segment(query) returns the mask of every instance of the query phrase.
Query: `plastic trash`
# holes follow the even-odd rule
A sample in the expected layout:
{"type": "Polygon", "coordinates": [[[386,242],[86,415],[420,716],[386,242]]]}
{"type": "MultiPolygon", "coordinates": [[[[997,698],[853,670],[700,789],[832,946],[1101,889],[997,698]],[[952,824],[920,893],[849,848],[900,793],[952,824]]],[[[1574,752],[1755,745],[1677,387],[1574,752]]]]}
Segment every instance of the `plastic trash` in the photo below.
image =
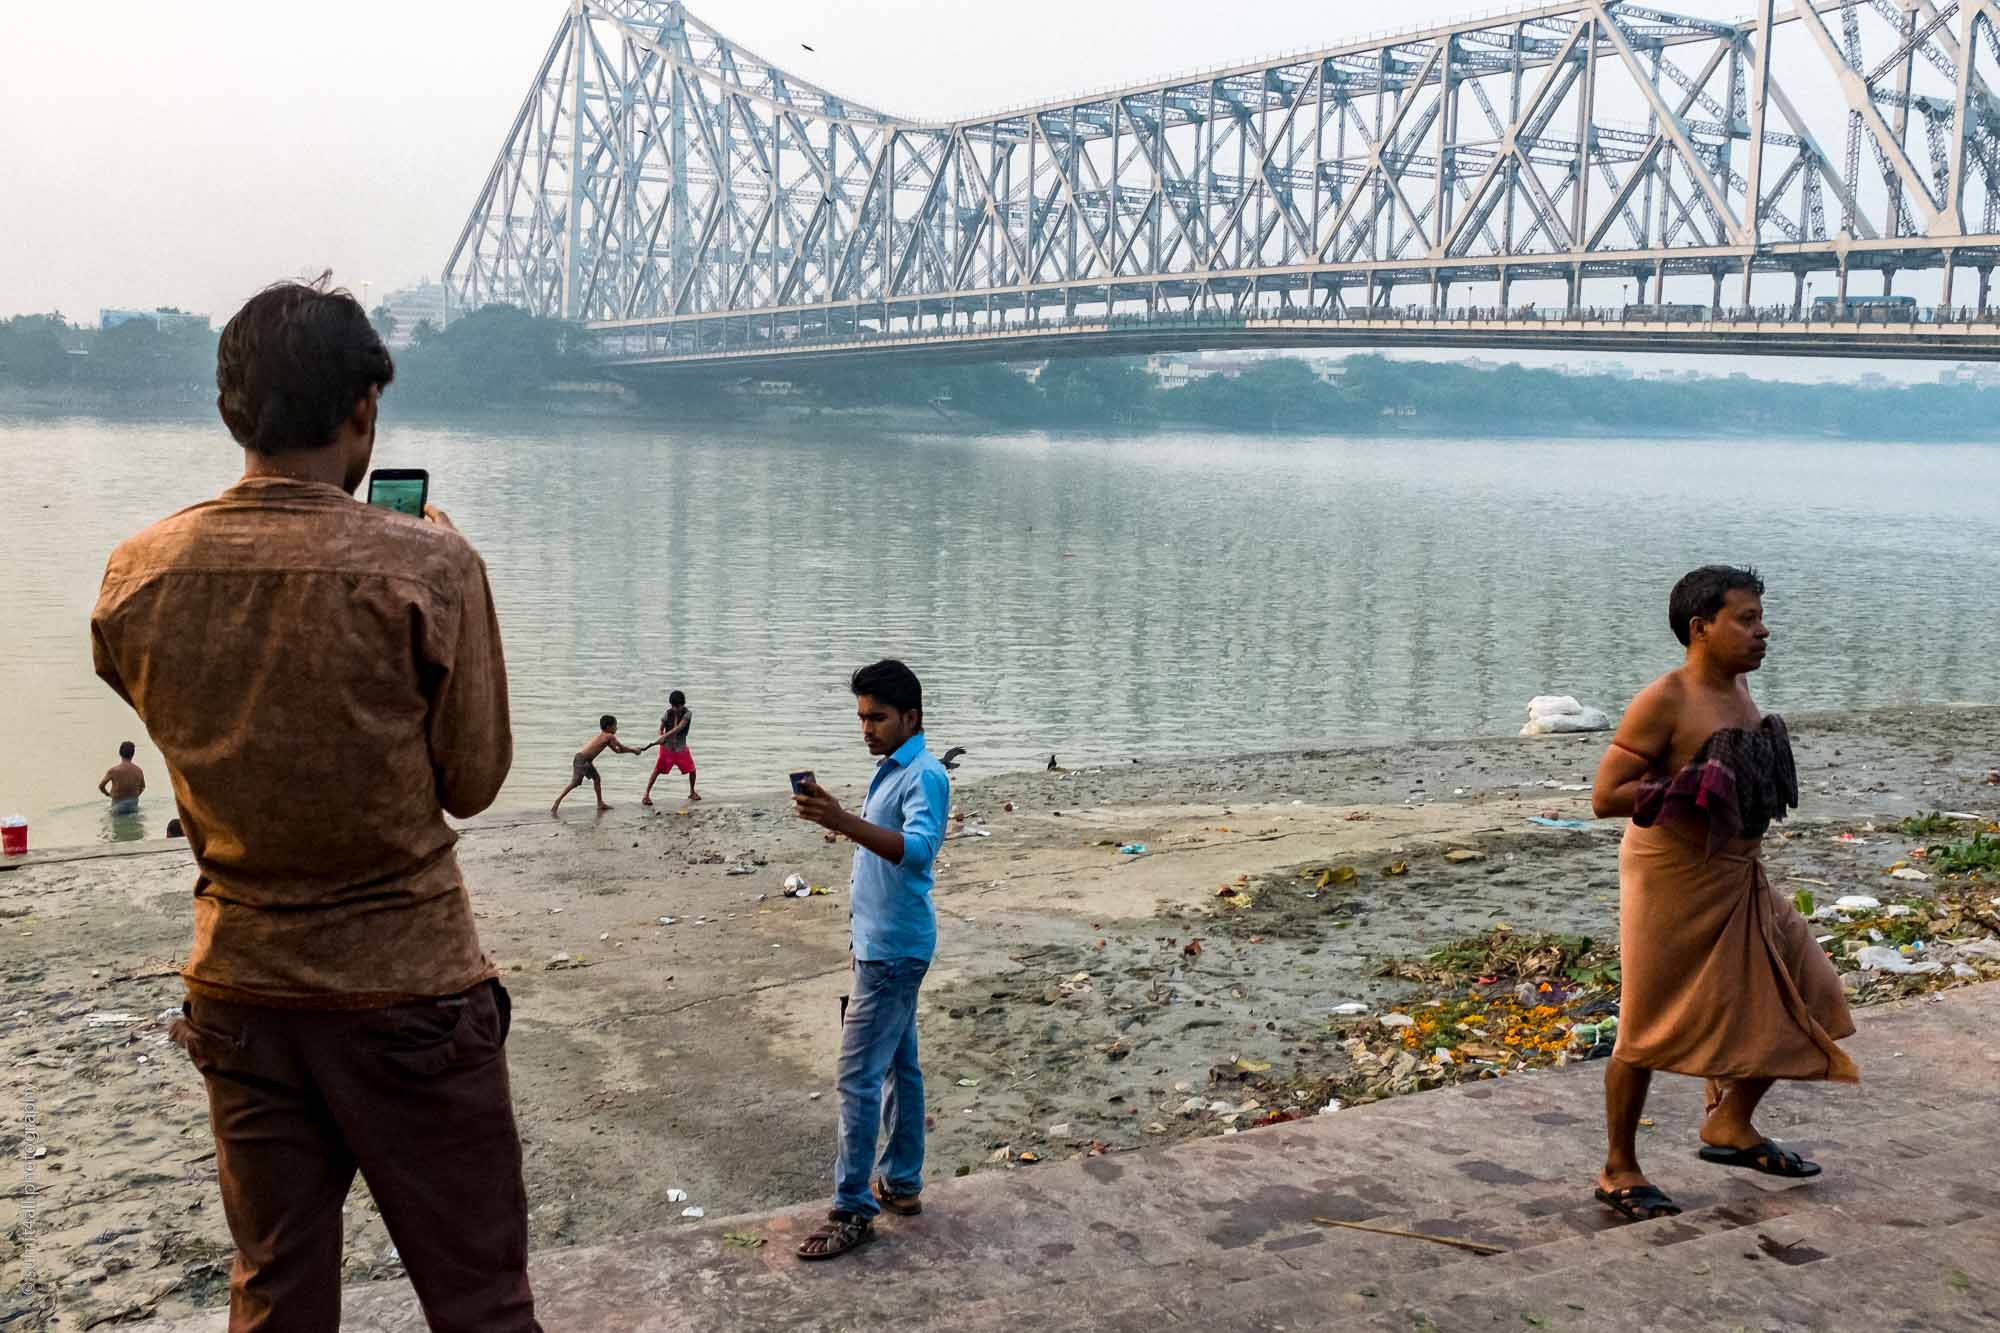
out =
{"type": "Polygon", "coordinates": [[[1334,1015],[1349,1017],[1362,1015],[1368,1012],[1369,1006],[1363,1002],[1343,1002],[1332,1007],[1331,1011],[1334,1015]]]}
{"type": "Polygon", "coordinates": [[[1126,855],[1139,855],[1147,852],[1147,844],[1134,842],[1125,844],[1119,847],[1119,853],[1126,855]]]}
{"type": "Polygon", "coordinates": [[[1382,1016],[1378,1021],[1385,1028],[1397,1029],[1408,1028],[1414,1026],[1415,1020],[1409,1014],[1395,1013],[1390,1013],[1382,1016]]]}
{"type": "Polygon", "coordinates": [[[24,855],[28,850],[28,823],[24,816],[12,815],[0,819],[0,854],[9,855],[24,855]]]}
{"type": "Polygon", "coordinates": [[[1878,971],[1893,974],[1934,974],[1945,969],[1942,964],[1934,961],[1916,962],[1904,957],[1899,950],[1885,946],[1867,946],[1857,952],[1856,961],[1863,970],[1878,971]]]}
{"type": "Polygon", "coordinates": [[[667,1190],[667,1201],[671,1203],[687,1201],[689,1196],[685,1190],[673,1188],[667,1190]]]}
{"type": "Polygon", "coordinates": [[[786,877],[783,883],[783,890],[786,896],[803,896],[802,891],[809,891],[809,883],[801,874],[794,872],[786,877]]]}
{"type": "Polygon", "coordinates": [[[1926,872],[1909,867],[1900,867],[1890,871],[1890,877],[1898,880],[1915,881],[1927,881],[1931,878],[1926,872]]]}
{"type": "Polygon", "coordinates": [[[700,1206],[691,1206],[682,1210],[681,1216],[690,1219],[699,1220],[705,1217],[705,1209],[700,1206]]]}
{"type": "Polygon", "coordinates": [[[1611,720],[1603,710],[1583,705],[1571,696],[1544,696],[1531,699],[1527,708],[1529,720],[1519,733],[1523,736],[1600,731],[1611,729],[1611,720]]]}
{"type": "Polygon", "coordinates": [[[1596,820],[1557,818],[1537,815],[1528,817],[1528,821],[1543,827],[1565,830],[1584,830],[1594,827],[1596,820]]]}
{"type": "Polygon", "coordinates": [[[1838,898],[1834,904],[1835,908],[1844,911],[1868,911],[1882,907],[1880,901],[1876,898],[1864,895],[1848,895],[1838,898]]]}

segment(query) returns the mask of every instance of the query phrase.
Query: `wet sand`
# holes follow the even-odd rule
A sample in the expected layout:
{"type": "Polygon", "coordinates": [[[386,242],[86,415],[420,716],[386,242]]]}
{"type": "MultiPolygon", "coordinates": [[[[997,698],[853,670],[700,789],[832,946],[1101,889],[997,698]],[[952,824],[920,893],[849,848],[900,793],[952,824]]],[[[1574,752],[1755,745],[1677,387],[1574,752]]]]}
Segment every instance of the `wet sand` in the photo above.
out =
{"type": "MultiPolygon", "coordinates": [[[[1212,1074],[1239,1061],[1331,1079],[1347,1058],[1328,1021],[1336,1003],[1395,1001],[1411,984],[1378,976],[1382,960],[1417,955],[1494,925],[1615,935],[1617,825],[1574,831],[1538,827],[1529,816],[1587,817],[1587,783],[1603,736],[1495,740],[1231,757],[1200,767],[1141,764],[982,778],[974,755],[954,791],[964,822],[939,859],[940,953],[924,992],[922,1025],[934,1176],[1230,1130],[1212,1074]],[[1318,891],[1301,866],[1353,865],[1355,878],[1318,891]]],[[[829,1190],[838,999],[846,985],[846,860],[779,797],[642,810],[628,797],[612,813],[488,819],[459,848],[486,943],[516,1001],[510,1056],[526,1154],[533,1244],[586,1243],[675,1222],[691,1203],[715,1218],[818,1198],[829,1190]],[[805,900],[780,896],[791,872],[835,891],[805,900]]],[[[191,861],[184,847],[152,843],[134,853],[37,862],[0,873],[0,1022],[5,1148],[17,1174],[0,1185],[1,1314],[57,1308],[67,1329],[141,1310],[172,1315],[222,1300],[229,1261],[199,1078],[164,1034],[187,941],[191,861]]],[[[1983,781],[2000,758],[2000,708],[1958,708],[1794,717],[1804,808],[1767,846],[1773,880],[1874,892],[1911,842],[1883,828],[1920,809],[2000,812],[2000,789],[1983,781]]],[[[349,1279],[399,1275],[388,1237],[359,1185],[347,1213],[349,1279]]],[[[852,803],[869,761],[821,776],[852,803]]]]}

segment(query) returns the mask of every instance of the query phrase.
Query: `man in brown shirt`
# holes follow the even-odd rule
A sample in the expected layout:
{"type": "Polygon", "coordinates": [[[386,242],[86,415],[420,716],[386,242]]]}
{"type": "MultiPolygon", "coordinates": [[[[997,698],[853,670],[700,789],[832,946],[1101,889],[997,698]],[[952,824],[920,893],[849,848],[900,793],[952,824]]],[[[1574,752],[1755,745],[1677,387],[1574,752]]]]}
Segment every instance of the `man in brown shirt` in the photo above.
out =
{"type": "Polygon", "coordinates": [[[358,1168],[378,1205],[434,1330],[498,1333],[537,1329],[526,1271],[525,1192],[504,1054],[509,1001],[478,941],[446,814],[469,817],[491,804],[512,762],[502,646],[482,559],[438,511],[422,521],[355,501],[373,449],[377,403],[394,367],[359,304],[344,292],[286,283],[254,297],[226,326],[218,347],[218,409],[246,459],[242,481],[219,496],[151,526],[112,553],[91,623],[97,673],[136,709],[165,759],[198,872],[183,1018],[175,1031],[206,1081],[225,1211],[238,1249],[231,1284],[231,1332],[337,1330],[343,1205],[358,1168]]]}

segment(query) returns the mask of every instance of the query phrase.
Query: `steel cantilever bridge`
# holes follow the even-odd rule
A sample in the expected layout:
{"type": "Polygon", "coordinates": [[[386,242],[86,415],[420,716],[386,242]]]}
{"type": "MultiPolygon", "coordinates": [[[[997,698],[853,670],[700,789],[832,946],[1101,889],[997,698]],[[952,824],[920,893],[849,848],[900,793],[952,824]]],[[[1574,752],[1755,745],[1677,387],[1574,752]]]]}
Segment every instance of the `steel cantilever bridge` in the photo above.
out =
{"type": "Polygon", "coordinates": [[[1001,358],[1224,346],[1465,345],[2000,359],[2000,309],[1990,281],[2000,254],[2000,0],[1754,0],[1751,14],[1724,22],[1613,0],[1573,0],[957,121],[905,118],[851,102],[745,51],[675,2],[571,0],[445,269],[452,317],[495,301],[581,322],[608,363],[762,368],[890,354],[1001,358]]]}

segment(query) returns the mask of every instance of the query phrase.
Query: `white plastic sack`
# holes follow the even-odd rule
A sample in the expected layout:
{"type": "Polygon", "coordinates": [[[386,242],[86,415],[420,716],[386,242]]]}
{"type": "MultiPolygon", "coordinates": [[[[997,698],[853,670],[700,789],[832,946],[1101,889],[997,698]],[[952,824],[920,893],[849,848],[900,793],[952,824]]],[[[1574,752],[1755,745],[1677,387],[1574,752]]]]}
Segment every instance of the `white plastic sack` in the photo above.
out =
{"type": "Polygon", "coordinates": [[[1869,946],[1857,951],[1856,960],[1863,970],[1872,970],[1895,974],[1933,974],[1943,970],[1943,965],[1935,961],[1914,962],[1904,957],[1899,950],[1883,946],[1869,946]]]}
{"type": "Polygon", "coordinates": [[[1535,696],[1528,705],[1529,720],[1520,733],[1525,736],[1609,730],[1612,724],[1608,715],[1599,709],[1583,705],[1571,696],[1545,696],[1535,696]]]}

